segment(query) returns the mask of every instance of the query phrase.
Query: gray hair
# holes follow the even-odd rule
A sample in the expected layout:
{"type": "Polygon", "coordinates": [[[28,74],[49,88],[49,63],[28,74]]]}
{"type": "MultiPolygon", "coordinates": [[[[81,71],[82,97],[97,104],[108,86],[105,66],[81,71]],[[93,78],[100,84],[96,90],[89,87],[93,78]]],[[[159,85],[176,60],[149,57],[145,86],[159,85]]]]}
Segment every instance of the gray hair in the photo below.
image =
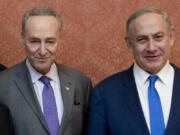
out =
{"type": "Polygon", "coordinates": [[[54,16],[56,19],[58,23],[59,27],[59,31],[61,31],[62,23],[62,21],[60,15],[55,11],[49,7],[43,6],[40,6],[36,7],[26,12],[23,17],[22,22],[22,31],[21,35],[24,36],[25,30],[25,26],[28,19],[32,16],[54,16]]]}
{"type": "Polygon", "coordinates": [[[138,10],[129,17],[126,24],[126,28],[127,36],[129,36],[130,32],[130,31],[129,27],[133,20],[134,20],[138,17],[144,14],[149,13],[153,13],[160,14],[164,20],[167,24],[168,32],[171,32],[171,22],[169,16],[167,15],[168,14],[158,9],[151,7],[145,7],[147,8],[143,8],[138,10]]]}

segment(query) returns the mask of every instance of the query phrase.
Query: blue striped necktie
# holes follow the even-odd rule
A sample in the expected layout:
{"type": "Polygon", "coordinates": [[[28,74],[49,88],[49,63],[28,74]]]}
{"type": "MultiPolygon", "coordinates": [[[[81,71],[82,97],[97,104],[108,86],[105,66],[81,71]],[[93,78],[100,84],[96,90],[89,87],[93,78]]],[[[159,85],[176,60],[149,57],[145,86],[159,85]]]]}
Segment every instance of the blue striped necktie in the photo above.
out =
{"type": "Polygon", "coordinates": [[[164,135],[165,131],[165,127],[163,115],[161,103],[160,98],[157,91],[155,87],[155,82],[158,78],[159,77],[155,75],[153,76],[149,76],[149,81],[150,81],[148,89],[148,93],[149,107],[150,122],[151,134],[152,135],[164,135]]]}

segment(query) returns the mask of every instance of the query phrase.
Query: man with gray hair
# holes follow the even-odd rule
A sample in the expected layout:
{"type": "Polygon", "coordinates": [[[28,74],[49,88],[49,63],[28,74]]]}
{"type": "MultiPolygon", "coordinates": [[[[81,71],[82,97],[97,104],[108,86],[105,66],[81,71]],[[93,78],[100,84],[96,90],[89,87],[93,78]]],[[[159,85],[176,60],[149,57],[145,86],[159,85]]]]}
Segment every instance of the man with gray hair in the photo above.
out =
{"type": "Polygon", "coordinates": [[[173,31],[170,20],[167,14],[159,9],[148,7],[149,8],[144,8],[137,11],[130,16],[127,22],[126,32],[127,30],[126,42],[129,49],[132,53],[134,57],[134,64],[128,69],[122,72],[114,74],[101,82],[95,88],[90,109],[89,127],[88,130],[89,135],[180,135],[180,109],[177,108],[180,106],[180,69],[169,62],[170,52],[174,42],[173,35],[173,31]]]}
{"type": "Polygon", "coordinates": [[[11,68],[0,74],[0,101],[8,106],[11,114],[15,135],[84,135],[86,131],[89,108],[89,103],[92,85],[90,79],[85,76],[80,72],[63,65],[55,62],[56,57],[58,52],[62,22],[60,17],[53,9],[44,6],[40,6],[27,11],[24,16],[22,22],[22,40],[27,57],[22,63],[18,64],[11,68]]]}

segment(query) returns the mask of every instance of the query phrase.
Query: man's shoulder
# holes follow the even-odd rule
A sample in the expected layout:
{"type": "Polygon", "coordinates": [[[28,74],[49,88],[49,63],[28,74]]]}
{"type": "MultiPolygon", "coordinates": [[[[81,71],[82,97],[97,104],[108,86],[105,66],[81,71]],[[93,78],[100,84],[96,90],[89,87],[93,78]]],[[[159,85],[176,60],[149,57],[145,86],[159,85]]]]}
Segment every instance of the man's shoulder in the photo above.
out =
{"type": "Polygon", "coordinates": [[[171,65],[174,69],[175,73],[175,77],[178,77],[179,79],[180,75],[180,68],[174,64],[171,63],[171,65]]]}
{"type": "Polygon", "coordinates": [[[125,83],[132,79],[133,75],[133,71],[131,66],[130,68],[120,72],[114,74],[106,78],[96,85],[96,86],[100,87],[104,87],[106,88],[110,86],[110,87],[117,86],[117,85],[120,86],[124,84],[122,83],[125,83]]]}
{"type": "Polygon", "coordinates": [[[78,79],[76,78],[80,78],[89,79],[89,77],[88,77],[80,71],[71,67],[61,64],[56,63],[59,74],[64,74],[70,77],[78,79]]]}
{"type": "Polygon", "coordinates": [[[25,66],[24,62],[20,62],[22,63],[19,63],[1,72],[0,73],[0,78],[4,78],[4,80],[7,76],[9,78],[15,76],[15,74],[19,73],[23,73],[24,72],[26,67],[25,66]]]}
{"type": "Polygon", "coordinates": [[[176,71],[180,72],[178,71],[180,71],[180,67],[176,66],[175,64],[171,63],[171,65],[175,70],[176,71]]]}
{"type": "Polygon", "coordinates": [[[98,94],[99,95],[105,99],[110,99],[111,97],[117,95],[121,96],[125,95],[123,94],[127,89],[126,90],[127,85],[131,84],[133,84],[129,82],[132,81],[134,81],[133,76],[133,72],[132,68],[130,68],[121,72],[116,73],[110,76],[102,81],[96,85],[94,89],[94,93],[98,94]]]}

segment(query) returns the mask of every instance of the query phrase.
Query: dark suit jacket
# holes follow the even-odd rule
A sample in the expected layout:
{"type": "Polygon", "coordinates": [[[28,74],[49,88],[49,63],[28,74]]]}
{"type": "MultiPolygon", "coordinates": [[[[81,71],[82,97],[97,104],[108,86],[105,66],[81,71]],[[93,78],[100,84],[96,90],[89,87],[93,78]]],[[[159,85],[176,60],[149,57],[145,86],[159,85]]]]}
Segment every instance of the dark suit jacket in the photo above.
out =
{"type": "MultiPolygon", "coordinates": [[[[24,62],[17,65],[0,73],[0,101],[8,106],[12,115],[12,118],[15,131],[15,135],[49,135],[49,131],[39,104],[32,83],[29,72],[24,61],[24,62]]],[[[58,132],[58,135],[83,135],[85,131],[85,127],[87,126],[87,121],[90,95],[91,91],[91,83],[90,79],[86,77],[79,72],[75,70],[62,65],[57,64],[58,71],[61,85],[61,91],[63,100],[64,108],[63,116],[61,125],[58,132]],[[68,86],[68,90],[66,89],[68,86]]]]}
{"type": "Polygon", "coordinates": [[[0,134],[3,135],[13,135],[13,128],[11,119],[9,110],[8,110],[7,106],[3,105],[4,104],[0,104],[0,134]]]}
{"type": "MultiPolygon", "coordinates": [[[[137,90],[134,77],[133,75],[133,71],[132,67],[125,71],[113,75],[106,79],[96,86],[94,92],[90,109],[89,129],[88,130],[89,135],[149,135],[149,131],[145,120],[137,90]]],[[[173,91],[172,100],[169,118],[166,130],[164,135],[180,135],[180,69],[175,67],[175,74],[173,87],[173,91]]]]}
{"type": "Polygon", "coordinates": [[[6,69],[6,67],[4,65],[0,64],[0,71],[2,71],[6,69]]]}

